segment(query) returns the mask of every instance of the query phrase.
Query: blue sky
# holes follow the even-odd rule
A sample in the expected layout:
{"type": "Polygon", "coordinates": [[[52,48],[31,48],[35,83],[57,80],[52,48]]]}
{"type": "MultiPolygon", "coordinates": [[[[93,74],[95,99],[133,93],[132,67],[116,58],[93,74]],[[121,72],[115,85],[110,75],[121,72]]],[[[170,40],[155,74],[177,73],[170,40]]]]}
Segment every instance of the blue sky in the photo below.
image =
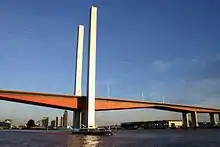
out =
{"type": "MultiPolygon", "coordinates": [[[[153,101],[162,101],[162,95],[166,102],[220,107],[220,28],[219,30],[220,22],[220,2],[217,0],[210,1],[204,0],[190,0],[178,1],[170,0],[165,2],[161,0],[152,1],[116,0],[109,1],[93,0],[76,1],[44,0],[33,1],[23,0],[0,0],[0,16],[1,20],[0,33],[0,89],[8,89],[69,94],[73,93],[74,72],[76,44],[77,24],[85,24],[84,64],[83,85],[83,91],[85,95],[86,79],[86,61],[88,45],[88,40],[89,8],[93,5],[98,6],[97,63],[97,96],[107,96],[134,99],[143,99],[153,101]],[[111,89],[107,92],[108,84],[111,89]]],[[[10,117],[22,120],[33,117],[38,119],[46,115],[54,116],[63,114],[61,110],[58,110],[1,101],[0,107],[5,113],[0,115],[2,119],[6,117],[10,117]]],[[[112,123],[126,120],[161,119],[165,116],[174,117],[174,114],[151,110],[136,110],[134,111],[129,111],[97,113],[97,120],[101,123],[105,123],[110,120],[103,119],[102,114],[111,116],[112,123]],[[128,117],[132,112],[134,117],[128,117]],[[153,116],[151,112],[156,112],[153,116]],[[123,119],[120,115],[124,115],[123,119]]]]}

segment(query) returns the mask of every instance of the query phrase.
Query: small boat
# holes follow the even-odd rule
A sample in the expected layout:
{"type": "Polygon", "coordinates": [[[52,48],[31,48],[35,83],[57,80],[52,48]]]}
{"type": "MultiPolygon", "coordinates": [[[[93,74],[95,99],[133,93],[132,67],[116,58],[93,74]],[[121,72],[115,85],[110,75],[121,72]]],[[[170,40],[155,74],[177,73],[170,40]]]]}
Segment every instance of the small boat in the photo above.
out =
{"type": "Polygon", "coordinates": [[[72,131],[72,134],[77,134],[88,135],[103,136],[112,136],[113,134],[113,132],[111,130],[103,128],[82,128],[78,129],[74,128],[72,131]]]}

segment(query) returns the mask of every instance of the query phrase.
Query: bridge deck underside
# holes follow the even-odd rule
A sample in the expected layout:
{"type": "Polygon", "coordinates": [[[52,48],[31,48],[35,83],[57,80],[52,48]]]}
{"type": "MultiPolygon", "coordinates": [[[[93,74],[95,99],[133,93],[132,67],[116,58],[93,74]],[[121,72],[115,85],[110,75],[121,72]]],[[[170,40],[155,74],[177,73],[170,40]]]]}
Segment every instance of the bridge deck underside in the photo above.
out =
{"type": "Polygon", "coordinates": [[[78,109],[78,98],[76,97],[72,97],[56,95],[41,94],[23,93],[6,93],[0,92],[0,100],[3,100],[8,101],[21,103],[34,105],[50,107],[54,108],[70,110],[78,109]]]}
{"type": "MultiPolygon", "coordinates": [[[[72,110],[86,109],[86,97],[80,97],[69,95],[50,94],[40,93],[26,92],[14,91],[10,91],[0,90],[0,100],[4,100],[13,102],[17,102],[22,103],[49,107],[61,109],[72,110]]],[[[202,113],[207,113],[211,112],[216,113],[220,113],[220,109],[207,108],[194,106],[181,105],[177,104],[160,103],[143,101],[119,99],[107,98],[96,98],[95,105],[96,112],[97,111],[118,110],[128,109],[132,109],[151,108],[155,109],[171,111],[180,112],[189,112],[196,111],[202,113]]]]}

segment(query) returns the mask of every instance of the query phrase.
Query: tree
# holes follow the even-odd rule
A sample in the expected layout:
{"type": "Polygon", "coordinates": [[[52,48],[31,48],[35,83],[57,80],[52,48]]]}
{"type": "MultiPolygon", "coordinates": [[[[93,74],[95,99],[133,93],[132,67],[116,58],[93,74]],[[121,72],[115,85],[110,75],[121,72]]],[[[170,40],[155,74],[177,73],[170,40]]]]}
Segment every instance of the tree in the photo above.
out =
{"type": "Polygon", "coordinates": [[[35,125],[35,121],[31,119],[27,122],[26,126],[27,124],[27,128],[33,128],[35,125]]]}

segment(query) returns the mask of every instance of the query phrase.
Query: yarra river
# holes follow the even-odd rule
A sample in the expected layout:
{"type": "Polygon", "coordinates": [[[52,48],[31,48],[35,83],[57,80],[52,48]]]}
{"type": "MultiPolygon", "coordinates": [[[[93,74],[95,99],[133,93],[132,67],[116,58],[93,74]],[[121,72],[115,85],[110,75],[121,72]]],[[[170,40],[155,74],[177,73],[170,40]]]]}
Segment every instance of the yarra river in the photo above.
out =
{"type": "Polygon", "coordinates": [[[34,132],[28,131],[0,131],[0,147],[220,147],[220,129],[204,129],[192,130],[135,130],[131,131],[123,130],[118,131],[115,136],[103,136],[99,137],[91,136],[72,135],[72,134],[65,132],[42,132],[38,131],[34,132]]]}

